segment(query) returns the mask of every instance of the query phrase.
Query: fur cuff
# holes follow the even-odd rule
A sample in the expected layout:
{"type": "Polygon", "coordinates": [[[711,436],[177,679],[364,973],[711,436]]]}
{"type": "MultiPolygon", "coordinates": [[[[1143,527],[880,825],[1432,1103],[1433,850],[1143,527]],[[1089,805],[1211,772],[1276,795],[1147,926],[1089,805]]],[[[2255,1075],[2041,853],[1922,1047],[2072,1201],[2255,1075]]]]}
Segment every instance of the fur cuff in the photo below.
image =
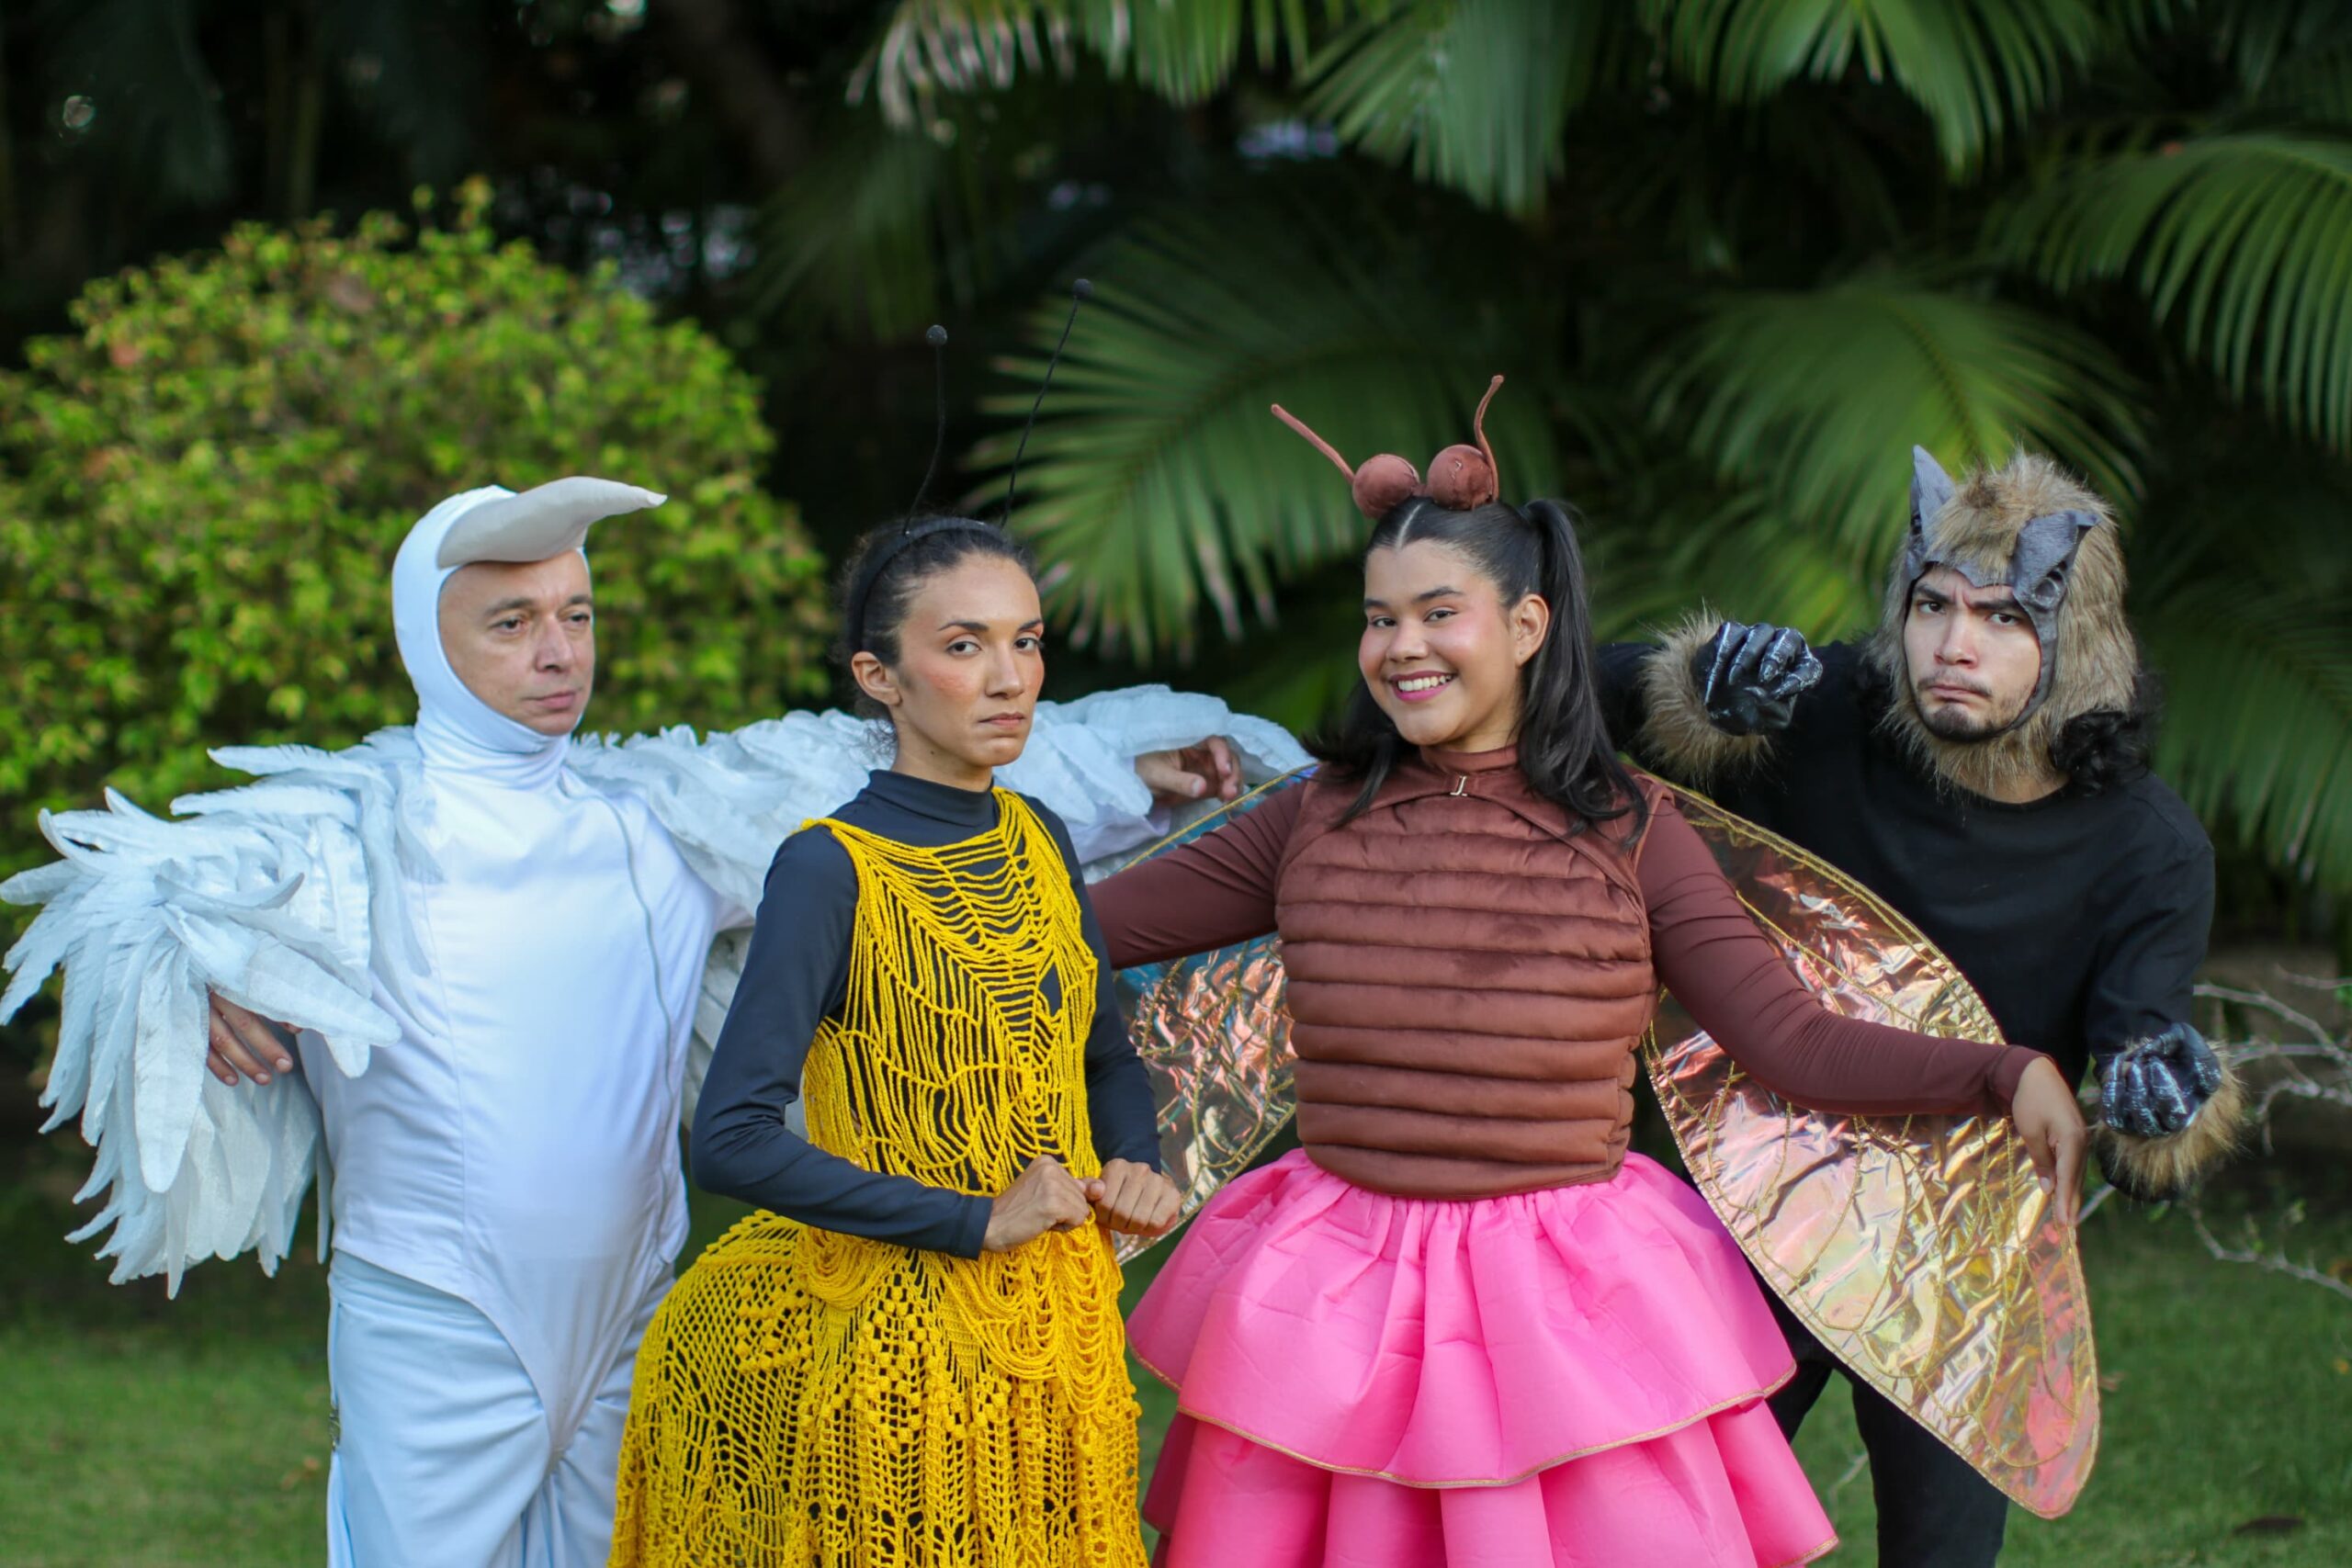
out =
{"type": "Polygon", "coordinates": [[[1766,734],[1736,737],[1715,727],[1706,715],[1702,696],[1690,673],[1693,657],[1724,622],[1704,607],[1666,633],[1659,648],[1642,667],[1641,686],[1645,716],[1636,746],[1643,764],[1671,781],[1704,789],[1720,780],[1762,762],[1770,753],[1773,737],[1766,734]]]}
{"type": "Polygon", "coordinates": [[[2106,1179],[2128,1196],[2141,1201],[2165,1201],[2183,1196],[2234,1153],[2242,1139],[2245,1115],[2245,1094],[2234,1066],[2222,1057],[2222,1083],[2187,1128],[2154,1139],[2126,1134],[2102,1123],[2095,1131],[2095,1146],[2106,1179]]]}

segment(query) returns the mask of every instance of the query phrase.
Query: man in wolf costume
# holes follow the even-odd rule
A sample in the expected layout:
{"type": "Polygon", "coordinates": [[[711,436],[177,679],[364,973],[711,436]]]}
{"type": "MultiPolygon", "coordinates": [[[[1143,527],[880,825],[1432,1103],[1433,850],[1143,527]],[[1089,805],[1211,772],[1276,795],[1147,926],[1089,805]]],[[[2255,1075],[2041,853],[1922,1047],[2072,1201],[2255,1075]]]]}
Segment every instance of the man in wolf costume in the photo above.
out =
{"type": "MultiPolygon", "coordinates": [[[[2008,1038],[2046,1052],[2074,1078],[2097,1063],[2102,1085],[2100,1158],[2111,1180],[2136,1196],[2177,1191],[2233,1145],[2240,1114],[2238,1088],[2189,1022],[2193,973],[2203,957],[2212,902],[2211,848],[2192,813],[2144,767],[2150,686],[2123,612],[2127,574],[2107,505],[2043,457],[2023,452],[1956,485],[1926,452],[1915,449],[1909,533],[1889,581],[1882,625],[1869,643],[1809,649],[1795,631],[1696,615],[1658,644],[1603,649],[1602,684],[1613,732],[1643,763],[1837,865],[1918,926],[1973,981],[2008,1038]]],[[[2000,1550],[2007,1505],[1999,1491],[1850,1371],[1858,1425],[1871,1459],[1883,1562],[1928,1568],[1992,1563],[2000,1550]]],[[[1792,1436],[1838,1363],[1784,1313],[1800,1371],[1772,1404],[1792,1436]]]]}

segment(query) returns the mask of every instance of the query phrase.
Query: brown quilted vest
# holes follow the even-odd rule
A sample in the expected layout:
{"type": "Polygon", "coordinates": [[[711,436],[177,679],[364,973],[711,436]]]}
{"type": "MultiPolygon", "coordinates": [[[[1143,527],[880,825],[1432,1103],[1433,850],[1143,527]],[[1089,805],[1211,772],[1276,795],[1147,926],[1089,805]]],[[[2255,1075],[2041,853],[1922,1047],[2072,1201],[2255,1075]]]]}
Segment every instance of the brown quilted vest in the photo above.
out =
{"type": "Polygon", "coordinates": [[[1569,837],[1567,813],[1532,793],[1510,750],[1473,754],[1430,752],[1399,766],[1365,815],[1336,827],[1356,791],[1337,783],[1312,783],[1276,885],[1295,1050],[1299,1133],[1309,1156],[1325,1169],[1368,1189],[1413,1197],[1476,1198],[1611,1178],[1629,1140],[1635,1045],[1648,1026],[1657,995],[1647,922],[1623,820],[1569,837]]]}

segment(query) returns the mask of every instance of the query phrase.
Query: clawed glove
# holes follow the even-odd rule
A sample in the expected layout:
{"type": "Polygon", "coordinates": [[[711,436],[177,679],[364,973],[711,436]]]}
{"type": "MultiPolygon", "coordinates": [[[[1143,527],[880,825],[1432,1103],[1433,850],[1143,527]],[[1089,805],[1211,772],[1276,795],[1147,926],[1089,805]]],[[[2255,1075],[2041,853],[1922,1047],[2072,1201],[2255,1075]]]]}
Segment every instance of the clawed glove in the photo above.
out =
{"type": "Polygon", "coordinates": [[[2222,1087],[2222,1072],[2217,1057],[2194,1028],[2182,1022],[2158,1035],[2125,1047],[2107,1062],[2102,1082],[2101,1120],[2112,1130],[2137,1137],[2158,1137],[2179,1132],[2194,1121],[2200,1107],[2222,1087]]]}
{"type": "Polygon", "coordinates": [[[1749,626],[1727,620],[1694,654],[1690,671],[1711,724],[1728,734],[1744,736],[1784,728],[1790,724],[1795,696],[1820,681],[1824,668],[1797,630],[1763,624],[1749,626]]]}

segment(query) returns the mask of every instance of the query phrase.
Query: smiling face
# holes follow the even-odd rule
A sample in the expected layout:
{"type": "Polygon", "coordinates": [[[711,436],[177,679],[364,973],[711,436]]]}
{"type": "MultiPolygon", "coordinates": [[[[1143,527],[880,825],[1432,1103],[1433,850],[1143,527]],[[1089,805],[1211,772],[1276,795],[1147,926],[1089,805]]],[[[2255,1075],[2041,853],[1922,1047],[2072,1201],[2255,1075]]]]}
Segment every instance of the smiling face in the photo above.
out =
{"type": "Polygon", "coordinates": [[[595,660],[593,609],[587,562],[575,551],[526,565],[483,561],[460,568],[445,581],[438,604],[438,630],[451,669],[472,693],[492,709],[546,736],[562,736],[578,726],[592,691],[595,660]]]}
{"type": "Polygon", "coordinates": [[[1409,744],[1464,751],[1491,750],[1513,743],[1521,707],[1521,670],[1541,647],[1550,620],[1550,606],[1534,593],[1506,605],[1495,583],[1479,570],[1466,553],[1449,545],[1419,539],[1396,547],[1375,548],[1365,558],[1365,626],[1359,648],[1359,669],[1376,703],[1409,744]]]}
{"type": "Polygon", "coordinates": [[[1928,571],[1913,588],[1904,627],[1904,643],[1911,683],[1922,722],[1936,736],[1951,740],[1974,740],[1998,733],[2022,715],[2039,682],[2041,652],[2037,634],[2007,586],[1975,587],[1961,573],[1945,566],[1928,571]]]}
{"type": "Polygon", "coordinates": [[[858,652],[851,661],[852,676],[864,693],[887,709],[897,734],[896,772],[966,789],[988,788],[994,770],[1017,759],[1026,743],[1044,673],[1044,622],[1036,583],[1018,562],[997,555],[971,555],[923,579],[913,589],[898,631],[899,657],[888,665],[872,652],[858,652]]]}

